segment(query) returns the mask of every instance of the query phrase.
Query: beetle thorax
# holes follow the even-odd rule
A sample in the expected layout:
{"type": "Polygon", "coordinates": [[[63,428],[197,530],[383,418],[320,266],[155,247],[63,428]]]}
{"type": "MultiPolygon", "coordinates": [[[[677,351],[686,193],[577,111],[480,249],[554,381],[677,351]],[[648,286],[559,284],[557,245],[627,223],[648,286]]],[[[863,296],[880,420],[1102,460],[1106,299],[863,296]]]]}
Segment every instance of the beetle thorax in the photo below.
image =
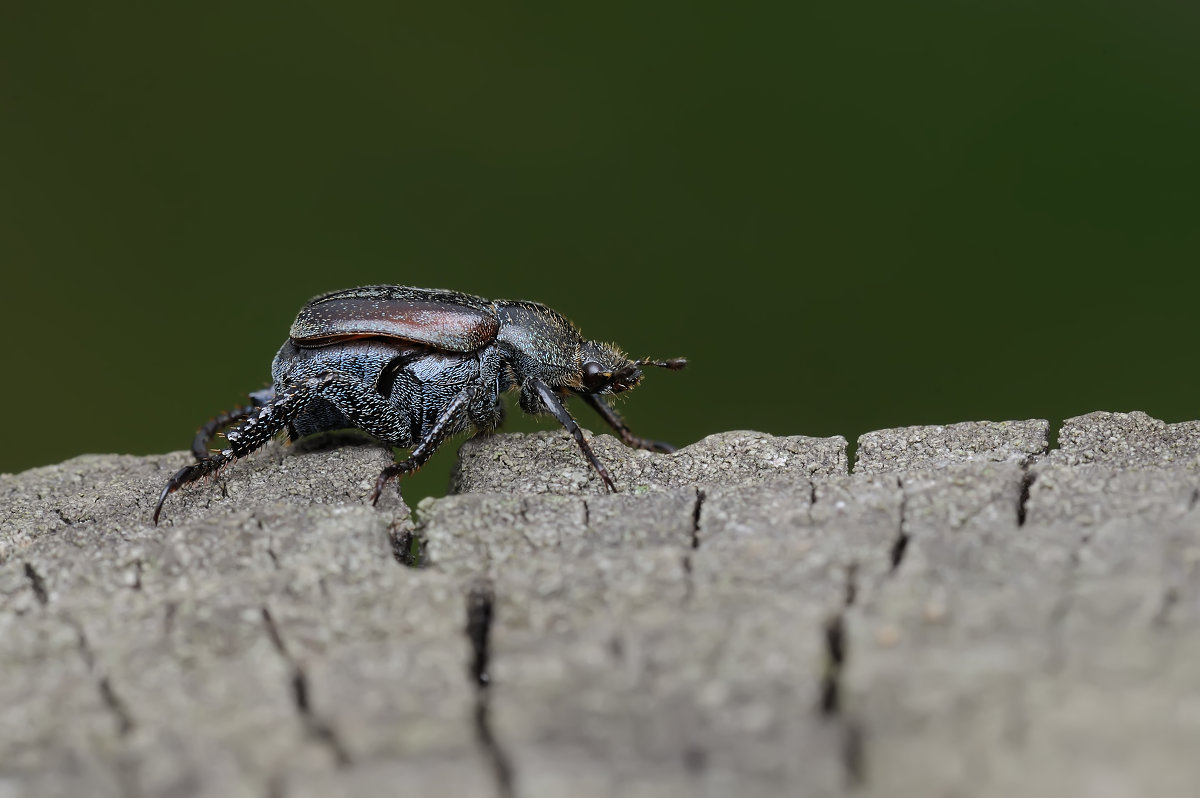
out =
{"type": "Polygon", "coordinates": [[[519,384],[530,378],[536,378],[553,387],[569,387],[577,378],[580,349],[584,340],[572,323],[560,314],[538,303],[514,301],[497,301],[496,307],[501,323],[496,339],[519,384]]]}

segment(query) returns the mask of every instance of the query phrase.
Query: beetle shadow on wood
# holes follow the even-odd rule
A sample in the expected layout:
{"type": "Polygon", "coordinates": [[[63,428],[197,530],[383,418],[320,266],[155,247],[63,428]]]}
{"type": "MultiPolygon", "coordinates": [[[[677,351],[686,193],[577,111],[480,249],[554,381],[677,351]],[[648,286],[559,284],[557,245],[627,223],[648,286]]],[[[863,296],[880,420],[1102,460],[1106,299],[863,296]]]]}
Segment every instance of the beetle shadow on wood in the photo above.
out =
{"type": "Polygon", "coordinates": [[[361,430],[350,428],[340,430],[326,431],[302,437],[293,442],[287,447],[291,454],[299,455],[320,452],[326,452],[345,447],[374,446],[385,449],[390,452],[394,451],[391,446],[361,430]]]}

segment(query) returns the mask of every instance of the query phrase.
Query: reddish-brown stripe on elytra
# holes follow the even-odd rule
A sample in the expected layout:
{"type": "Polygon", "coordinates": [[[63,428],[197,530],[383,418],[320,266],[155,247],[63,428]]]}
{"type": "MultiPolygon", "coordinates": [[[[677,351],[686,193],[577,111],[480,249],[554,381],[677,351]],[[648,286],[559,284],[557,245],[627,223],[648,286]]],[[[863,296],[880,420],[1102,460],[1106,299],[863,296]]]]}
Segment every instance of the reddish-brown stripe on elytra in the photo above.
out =
{"type": "Polygon", "coordinates": [[[467,352],[476,350],[494,339],[499,328],[498,319],[480,310],[434,301],[347,296],[333,298],[311,304],[302,309],[290,331],[291,338],[300,346],[321,346],[358,337],[378,336],[415,342],[448,351],[467,352]]]}

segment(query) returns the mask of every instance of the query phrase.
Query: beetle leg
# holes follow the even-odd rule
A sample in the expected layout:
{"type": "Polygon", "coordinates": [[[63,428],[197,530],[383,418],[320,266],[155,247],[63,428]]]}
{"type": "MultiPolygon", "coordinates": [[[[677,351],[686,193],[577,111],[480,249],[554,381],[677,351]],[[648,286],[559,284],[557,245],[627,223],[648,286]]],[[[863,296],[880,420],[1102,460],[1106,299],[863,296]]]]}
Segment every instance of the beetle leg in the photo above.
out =
{"type": "Polygon", "coordinates": [[[192,443],[192,451],[197,460],[203,460],[211,456],[210,448],[212,440],[218,432],[236,422],[249,417],[256,408],[263,406],[274,398],[274,388],[268,388],[248,394],[253,405],[237,407],[230,411],[223,412],[203,425],[197,432],[192,443]]]}
{"type": "Polygon", "coordinates": [[[648,439],[633,435],[619,414],[598,394],[586,394],[580,394],[584,400],[616,431],[623,442],[629,447],[664,453],[673,453],[677,448],[666,442],[648,439]]]}
{"type": "Polygon", "coordinates": [[[551,388],[543,382],[537,379],[530,379],[528,383],[548,410],[571,434],[591,464],[595,468],[609,492],[617,492],[617,489],[608,471],[592,451],[576,421],[572,418],[559,398],[551,388]]]}
{"type": "Polygon", "coordinates": [[[328,373],[307,380],[286,390],[258,407],[250,408],[243,421],[225,434],[231,446],[215,453],[208,453],[195,464],[180,469],[168,482],[161,491],[152,517],[153,523],[157,524],[164,502],[169,495],[185,485],[199,480],[216,472],[226,465],[256,450],[289,425],[292,419],[309,400],[312,394],[325,388],[337,380],[338,375],[328,373]]]}
{"type": "Polygon", "coordinates": [[[236,422],[249,417],[256,408],[249,406],[242,406],[223,412],[207,422],[197,431],[192,444],[192,451],[198,461],[210,457],[210,445],[212,440],[218,432],[236,422]]]}
{"type": "Polygon", "coordinates": [[[193,465],[183,467],[175,473],[162,490],[157,501],[152,518],[153,525],[157,525],[161,511],[168,495],[185,485],[203,478],[217,471],[222,467],[236,459],[231,449],[226,449],[219,452],[212,453],[193,465]]]}
{"type": "Polygon", "coordinates": [[[457,422],[477,393],[476,386],[467,386],[462,389],[439,415],[429,433],[414,447],[406,460],[386,467],[378,476],[374,490],[370,498],[372,505],[376,504],[384,487],[389,480],[417,471],[455,430],[457,422]]]}

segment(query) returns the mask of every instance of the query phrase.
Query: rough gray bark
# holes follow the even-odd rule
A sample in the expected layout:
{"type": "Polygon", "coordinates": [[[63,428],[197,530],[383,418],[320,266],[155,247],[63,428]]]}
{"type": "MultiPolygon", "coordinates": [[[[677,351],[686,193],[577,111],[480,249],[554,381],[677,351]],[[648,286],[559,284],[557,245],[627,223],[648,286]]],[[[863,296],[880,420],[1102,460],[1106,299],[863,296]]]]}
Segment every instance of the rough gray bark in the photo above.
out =
{"type": "Polygon", "coordinates": [[[1200,779],[1200,509],[1200,423],[1166,425],[1140,414],[1096,413],[1066,421],[1051,452],[1046,422],[969,423],[864,434],[850,474],[844,439],[779,438],[744,432],[716,434],[671,456],[629,451],[607,435],[593,441],[623,492],[607,496],[565,434],[501,435],[465,443],[450,496],[423,501],[414,518],[390,490],[374,509],[364,500],[389,453],[340,440],[266,451],[234,465],[219,480],[172,495],[158,529],[147,523],[158,489],[188,457],[87,456],[0,479],[0,795],[281,796],[413,794],[548,796],[1003,795],[1183,795],[1200,779]]]}

